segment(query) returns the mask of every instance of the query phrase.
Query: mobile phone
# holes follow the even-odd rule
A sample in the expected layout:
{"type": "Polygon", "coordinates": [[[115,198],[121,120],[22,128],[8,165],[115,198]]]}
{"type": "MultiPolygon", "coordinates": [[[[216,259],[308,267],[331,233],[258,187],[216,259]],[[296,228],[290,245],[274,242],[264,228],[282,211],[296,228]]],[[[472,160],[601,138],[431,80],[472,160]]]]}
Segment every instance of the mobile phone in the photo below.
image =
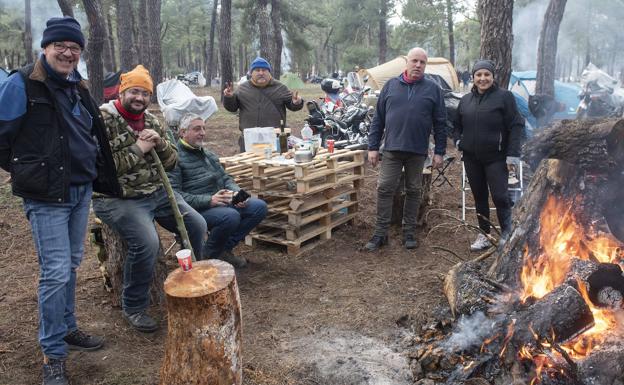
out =
{"type": "Polygon", "coordinates": [[[232,201],[232,205],[236,205],[239,203],[246,201],[250,196],[245,190],[241,189],[233,196],[232,201]]]}

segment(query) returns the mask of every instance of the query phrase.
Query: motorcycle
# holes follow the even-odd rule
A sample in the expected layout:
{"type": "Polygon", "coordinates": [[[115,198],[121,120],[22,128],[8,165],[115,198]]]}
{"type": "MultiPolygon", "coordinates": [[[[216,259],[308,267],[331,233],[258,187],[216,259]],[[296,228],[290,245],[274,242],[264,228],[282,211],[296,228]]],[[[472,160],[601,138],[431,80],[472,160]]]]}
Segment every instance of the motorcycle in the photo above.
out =
{"type": "Polygon", "coordinates": [[[580,100],[577,110],[577,119],[608,117],[621,117],[624,113],[624,91],[617,89],[617,81],[594,65],[590,63],[581,76],[581,84],[582,88],[578,95],[580,100]]]}
{"type": "Polygon", "coordinates": [[[577,108],[577,118],[579,119],[605,117],[619,117],[623,116],[624,110],[624,105],[620,104],[616,99],[612,88],[602,88],[595,82],[591,82],[584,86],[579,95],[580,102],[577,108]]]}
{"type": "Polygon", "coordinates": [[[373,108],[362,104],[336,108],[331,112],[321,107],[314,99],[306,103],[309,115],[305,120],[312,129],[314,134],[321,137],[324,146],[327,139],[335,139],[335,148],[363,149],[368,147],[368,134],[373,115],[373,108]]]}

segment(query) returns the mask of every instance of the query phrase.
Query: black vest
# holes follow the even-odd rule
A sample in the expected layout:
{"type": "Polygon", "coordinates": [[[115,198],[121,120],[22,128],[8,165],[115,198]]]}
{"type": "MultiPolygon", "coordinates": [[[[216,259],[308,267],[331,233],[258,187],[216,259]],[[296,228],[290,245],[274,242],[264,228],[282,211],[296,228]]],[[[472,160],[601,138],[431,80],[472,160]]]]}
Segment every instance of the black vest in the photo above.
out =
{"type": "MultiPolygon", "coordinates": [[[[62,112],[55,99],[53,92],[46,82],[30,79],[35,65],[31,64],[19,70],[25,84],[27,99],[27,110],[19,130],[11,146],[12,153],[10,167],[13,193],[20,197],[53,202],[66,202],[69,198],[70,174],[71,170],[69,140],[62,112]]],[[[110,147],[100,113],[87,89],[79,84],[78,90],[84,106],[93,117],[93,133],[98,143],[98,152],[96,164],[98,175],[93,184],[94,190],[112,196],[120,196],[120,190],[110,147]]]]}

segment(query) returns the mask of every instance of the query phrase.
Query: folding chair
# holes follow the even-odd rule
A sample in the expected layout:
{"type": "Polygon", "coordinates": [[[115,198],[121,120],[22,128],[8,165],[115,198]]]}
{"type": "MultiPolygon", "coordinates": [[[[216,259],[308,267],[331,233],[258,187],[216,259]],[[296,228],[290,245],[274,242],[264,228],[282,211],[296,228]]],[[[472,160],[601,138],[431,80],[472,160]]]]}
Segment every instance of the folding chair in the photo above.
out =
{"type": "Polygon", "coordinates": [[[453,187],[452,183],[451,183],[447,177],[446,178],[445,172],[450,165],[455,159],[456,158],[452,156],[448,156],[444,155],[444,161],[443,166],[441,169],[437,170],[438,172],[435,178],[431,182],[433,186],[439,187],[443,186],[446,182],[449,186],[453,187]],[[438,184],[435,183],[439,180],[438,184]]]}
{"type": "MultiPolygon", "coordinates": [[[[466,206],[466,193],[471,190],[467,178],[464,163],[462,160],[462,220],[465,221],[466,217],[466,210],[476,210],[476,208],[471,206],[466,206]]],[[[517,199],[523,195],[523,164],[524,163],[520,162],[517,168],[517,183],[510,184],[508,190],[517,199]]],[[[490,210],[496,210],[496,207],[490,207],[490,210]]],[[[511,177],[510,180],[511,183],[511,177]]]]}

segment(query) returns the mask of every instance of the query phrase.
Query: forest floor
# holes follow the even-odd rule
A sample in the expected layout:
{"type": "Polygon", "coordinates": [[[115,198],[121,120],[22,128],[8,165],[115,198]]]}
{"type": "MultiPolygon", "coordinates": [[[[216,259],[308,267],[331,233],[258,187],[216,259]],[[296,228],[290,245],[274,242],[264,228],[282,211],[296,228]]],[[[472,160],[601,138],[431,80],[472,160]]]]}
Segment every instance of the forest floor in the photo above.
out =
{"type": "MultiPolygon", "coordinates": [[[[439,306],[445,306],[441,278],[457,260],[454,256],[432,246],[443,246],[463,258],[470,258],[469,242],[476,235],[441,213],[461,218],[461,164],[449,141],[449,153],[458,159],[448,168],[446,175],[453,185],[433,186],[427,224],[418,234],[420,245],[416,250],[405,250],[400,241],[401,230],[396,228],[391,231],[389,244],[374,254],[360,250],[372,234],[375,218],[377,169],[366,168],[366,179],[360,194],[359,212],[354,224],[341,226],[329,241],[297,257],[287,256],[281,248],[237,246],[236,251],[251,261],[249,266],[237,272],[242,308],[243,336],[243,383],[247,385],[335,385],[346,384],[397,385],[413,383],[401,342],[412,333],[418,332],[439,306]]],[[[165,309],[154,307],[149,311],[160,320],[161,329],[154,334],[142,334],[129,327],[122,319],[120,309],[111,306],[110,294],[105,291],[93,246],[86,240],[85,258],[78,272],[76,316],[82,329],[106,338],[105,347],[97,352],[70,352],[68,368],[74,385],[130,385],[157,384],[167,326],[165,309]]],[[[21,200],[11,195],[7,173],[1,173],[0,182],[0,385],[29,385],[41,383],[41,354],[37,341],[38,320],[37,301],[38,265],[29,225],[23,213],[21,200]]],[[[208,147],[222,157],[237,153],[238,118],[222,109],[208,120],[208,147]]],[[[303,125],[304,111],[287,114],[295,135],[303,125]]],[[[315,85],[307,87],[300,92],[305,99],[320,96],[320,88],[315,85]]],[[[216,90],[194,89],[199,94],[212,94],[218,100],[216,90]]],[[[171,236],[161,229],[164,244],[170,244],[171,236]]],[[[174,258],[170,258],[169,268],[175,268],[174,258]]],[[[474,213],[469,213],[469,220],[474,222],[474,213]]]]}

